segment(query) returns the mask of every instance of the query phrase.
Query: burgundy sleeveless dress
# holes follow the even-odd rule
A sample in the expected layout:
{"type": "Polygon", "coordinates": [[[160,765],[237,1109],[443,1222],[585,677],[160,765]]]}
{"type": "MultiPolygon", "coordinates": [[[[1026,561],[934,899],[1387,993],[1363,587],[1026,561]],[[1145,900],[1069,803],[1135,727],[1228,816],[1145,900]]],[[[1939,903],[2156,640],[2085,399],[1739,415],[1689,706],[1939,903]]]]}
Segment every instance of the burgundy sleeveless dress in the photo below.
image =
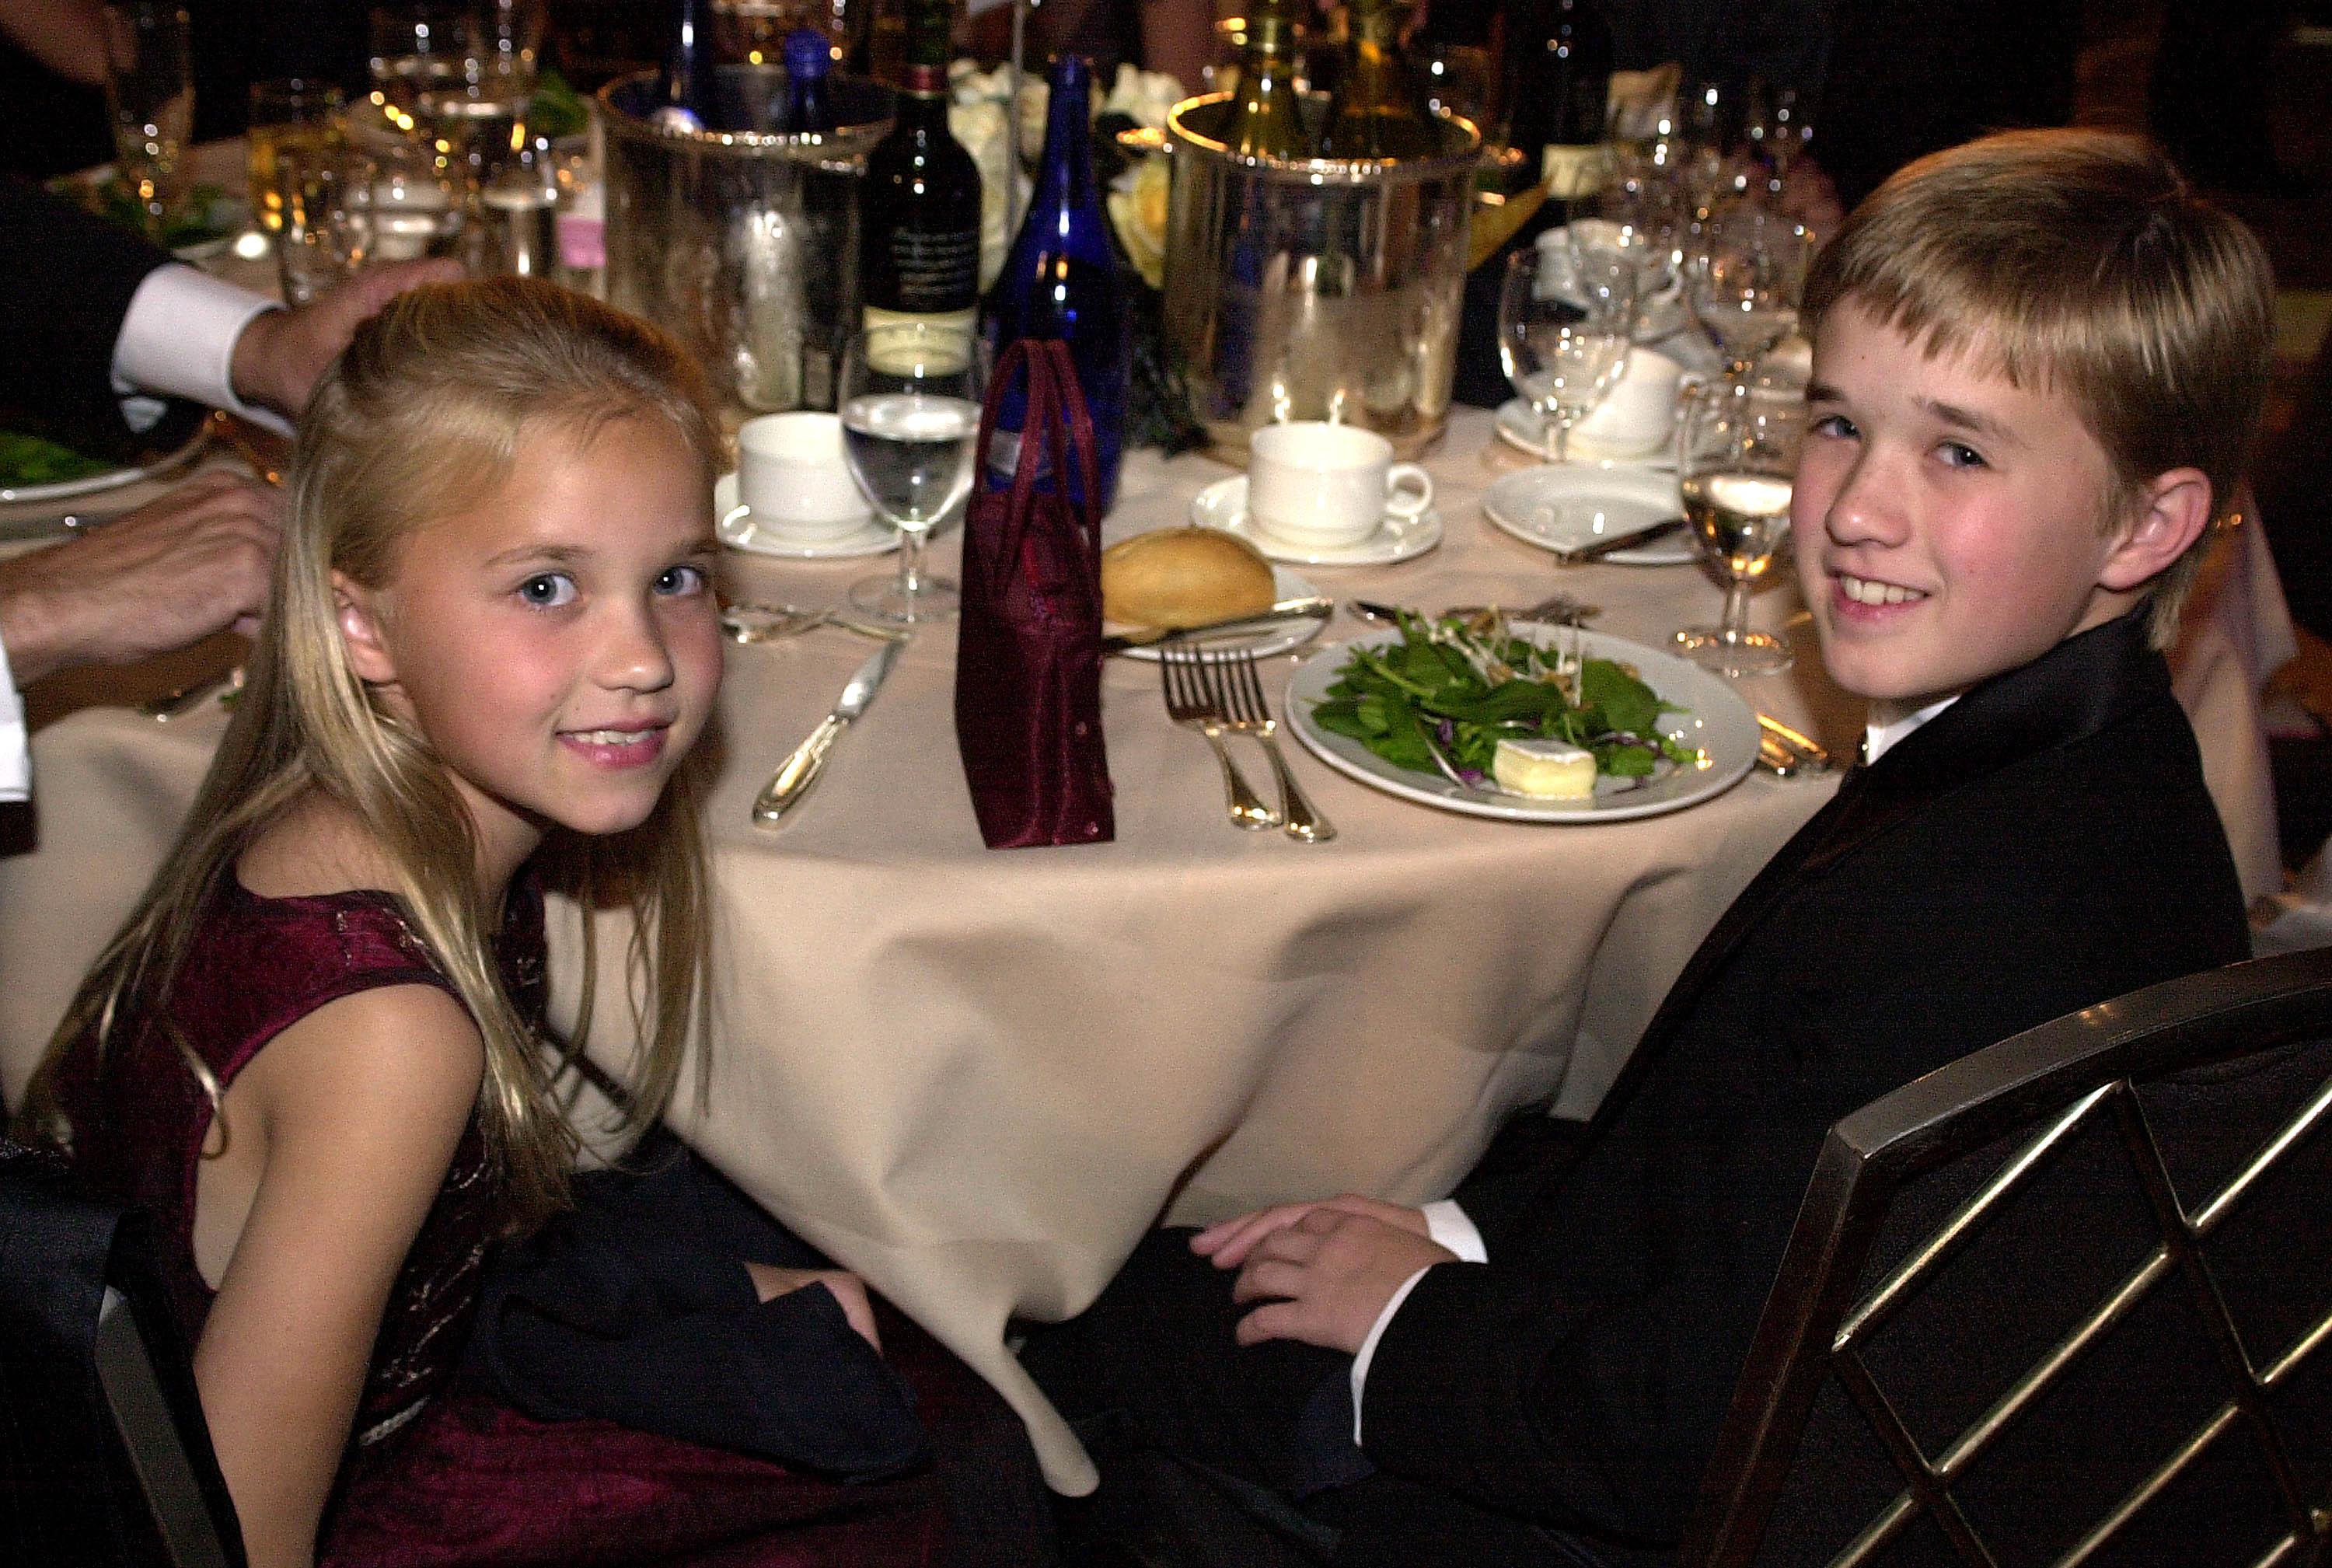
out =
{"type": "MultiPolygon", "coordinates": [[[[847,1487],[760,1460],[596,1420],[537,1422],[479,1393],[449,1387],[474,1312],[484,1260],[500,1225],[496,1175],[473,1119],[389,1295],[339,1481],[318,1541],[318,1562],[336,1565],[663,1565],[933,1564],[947,1552],[946,1510],[932,1472],[847,1487]]],[[[225,1087],[281,1030],[328,1002],[372,987],[419,983],[448,990],[391,895],[368,891],[282,899],[255,896],[229,875],[213,898],[172,990],[171,1012],[189,1047],[225,1087]]],[[[74,1130],[74,1164],[96,1191],[150,1209],[166,1245],[172,1290],[189,1343],[197,1341],[214,1294],[196,1270],[192,1246],[197,1163],[213,1119],[210,1099],[167,1033],[148,1026],[99,1059],[83,1044],[61,1063],[56,1088],[74,1130]]],[[[942,1429],[969,1396],[964,1368],[891,1315],[884,1341],[915,1386],[925,1423],[942,1429]]],[[[544,1005],[542,914],[539,894],[515,892],[501,951],[504,981],[523,1016],[539,1024],[544,1005]]]]}

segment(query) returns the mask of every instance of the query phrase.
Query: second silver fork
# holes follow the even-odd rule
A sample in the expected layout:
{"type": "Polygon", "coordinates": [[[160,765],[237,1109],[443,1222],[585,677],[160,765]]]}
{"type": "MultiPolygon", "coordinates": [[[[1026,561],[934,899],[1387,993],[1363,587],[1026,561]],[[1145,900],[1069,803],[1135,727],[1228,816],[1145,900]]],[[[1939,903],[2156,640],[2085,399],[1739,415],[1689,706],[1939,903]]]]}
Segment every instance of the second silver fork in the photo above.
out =
{"type": "Polygon", "coordinates": [[[1282,818],[1257,797],[1232,759],[1221,737],[1229,724],[1219,694],[1210,691],[1202,658],[1196,649],[1174,637],[1159,644],[1161,693],[1171,720],[1179,725],[1199,731],[1213,749],[1221,770],[1226,793],[1226,809],[1233,824],[1255,831],[1281,825],[1282,818]]]}
{"type": "Polygon", "coordinates": [[[1211,686],[1219,674],[1220,697],[1232,731],[1252,736],[1262,744],[1273,769],[1282,797],[1285,831],[1305,843],[1324,843],[1335,837],[1335,827],[1310,803],[1285,763],[1276,739],[1276,725],[1270,712],[1252,653],[1241,650],[1222,654],[1204,662],[1211,686]]]}

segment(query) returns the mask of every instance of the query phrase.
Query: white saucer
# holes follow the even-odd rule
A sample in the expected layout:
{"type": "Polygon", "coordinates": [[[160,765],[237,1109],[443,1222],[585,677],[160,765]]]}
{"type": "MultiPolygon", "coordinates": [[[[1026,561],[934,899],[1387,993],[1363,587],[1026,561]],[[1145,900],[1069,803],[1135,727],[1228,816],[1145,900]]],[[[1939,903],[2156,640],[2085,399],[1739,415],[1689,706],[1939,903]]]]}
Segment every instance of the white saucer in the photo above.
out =
{"type": "Polygon", "coordinates": [[[723,544],[745,552],[786,559],[848,559],[883,554],[898,549],[899,533],[867,512],[864,522],[838,537],[815,540],[798,540],[779,537],[753,523],[750,510],[738,502],[738,476],[732,473],[716,478],[713,493],[717,534],[723,544]]]}
{"type": "Polygon", "coordinates": [[[1244,474],[1228,477],[1206,487],[1192,502],[1190,515],[1193,525],[1228,531],[1247,541],[1269,559],[1295,564],[1319,566],[1382,565],[1406,560],[1433,549],[1442,539],[1443,526],[1438,512],[1430,507],[1413,518],[1388,514],[1374,532],[1350,545],[1311,547],[1286,542],[1255,528],[1246,511],[1247,479],[1244,474]]]}
{"type": "MultiPolygon", "coordinates": [[[[1567,451],[1569,462],[1643,464],[1658,466],[1672,466],[1671,435],[1664,433],[1649,441],[1612,442],[1597,439],[1582,424],[1572,430],[1567,451]]],[[[1542,460],[1553,462],[1553,440],[1541,416],[1524,398],[1514,397],[1500,405],[1496,413],[1496,435],[1510,445],[1542,460]]]]}
{"type": "MultiPolygon", "coordinates": [[[[1244,638],[1209,638],[1202,645],[1209,649],[1240,650],[1260,658],[1291,652],[1316,637],[1326,622],[1326,617],[1294,618],[1281,626],[1244,638]]],[[[1273,568],[1275,599],[1280,601],[1316,597],[1318,588],[1305,578],[1284,567],[1273,568]]],[[[1123,656],[1146,662],[1157,662],[1161,655],[1155,645],[1127,648],[1123,656]]]]}
{"type": "MultiPolygon", "coordinates": [[[[1553,550],[1570,550],[1677,515],[1682,510],[1677,478],[1671,473],[1639,466],[1585,467],[1551,464],[1505,474],[1483,493],[1483,512],[1493,524],[1526,542],[1553,550]]],[[[1620,565],[1672,565],[1691,563],[1696,556],[1689,533],[1678,532],[1602,558],[1620,565]]]]}

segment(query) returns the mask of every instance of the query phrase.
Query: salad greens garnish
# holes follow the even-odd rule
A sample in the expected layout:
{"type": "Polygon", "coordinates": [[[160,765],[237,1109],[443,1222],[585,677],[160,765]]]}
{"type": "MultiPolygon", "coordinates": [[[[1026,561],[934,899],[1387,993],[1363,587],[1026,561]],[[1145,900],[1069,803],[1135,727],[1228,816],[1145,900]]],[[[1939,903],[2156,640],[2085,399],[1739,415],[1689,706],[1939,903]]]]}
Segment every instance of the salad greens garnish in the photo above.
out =
{"type": "Polygon", "coordinates": [[[1512,634],[1499,614],[1435,622],[1404,612],[1400,618],[1400,641],[1374,647],[1357,644],[1312,716],[1322,729],[1353,739],[1399,768],[1438,775],[1426,738],[1429,734],[1468,782],[1486,788],[1497,743],[1502,739],[1555,740],[1592,752],[1601,775],[1635,779],[1650,776],[1661,762],[1689,763],[1696,755],[1658,730],[1661,712],[1685,711],[1664,700],[1626,666],[1608,659],[1578,657],[1575,638],[1563,631],[1547,647],[1512,634]]]}

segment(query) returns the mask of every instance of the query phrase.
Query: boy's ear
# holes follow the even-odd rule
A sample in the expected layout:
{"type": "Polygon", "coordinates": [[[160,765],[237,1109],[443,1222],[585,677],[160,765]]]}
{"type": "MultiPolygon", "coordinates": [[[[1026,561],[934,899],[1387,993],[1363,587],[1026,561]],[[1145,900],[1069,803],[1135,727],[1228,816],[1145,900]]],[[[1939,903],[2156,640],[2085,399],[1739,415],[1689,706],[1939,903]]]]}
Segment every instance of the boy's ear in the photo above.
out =
{"type": "Polygon", "coordinates": [[[337,623],[350,667],[361,681],[375,685],[393,684],[397,678],[395,664],[383,639],[377,594],[335,570],[331,578],[337,623]]]}
{"type": "Polygon", "coordinates": [[[2210,524],[2213,514],[2213,494],[2209,479],[2200,469],[2186,467],[2167,471],[2146,483],[2120,539],[2099,570],[2099,585],[2114,592],[2136,589],[2165,571],[2181,557],[2210,524]]]}

